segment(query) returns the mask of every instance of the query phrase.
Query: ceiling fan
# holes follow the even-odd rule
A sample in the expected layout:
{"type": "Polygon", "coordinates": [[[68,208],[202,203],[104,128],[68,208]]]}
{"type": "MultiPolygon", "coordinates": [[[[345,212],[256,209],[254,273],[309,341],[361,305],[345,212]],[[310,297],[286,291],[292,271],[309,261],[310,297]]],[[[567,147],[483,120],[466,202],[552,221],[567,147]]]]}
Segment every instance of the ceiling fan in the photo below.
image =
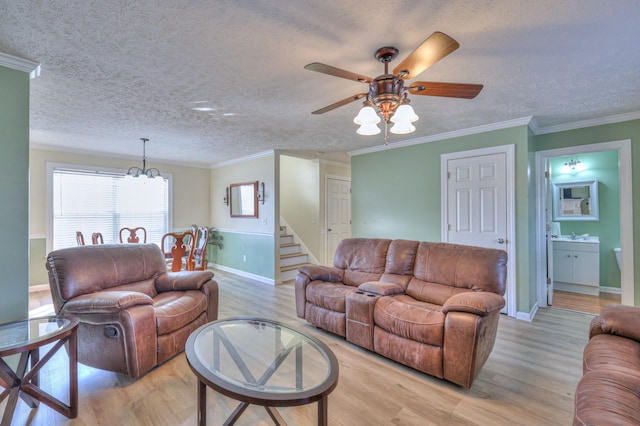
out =
{"type": "Polygon", "coordinates": [[[393,70],[393,74],[389,74],[388,65],[399,53],[398,49],[390,46],[382,47],[375,52],[374,57],[384,64],[384,74],[374,78],[369,77],[317,62],[306,65],[304,69],[369,84],[369,91],[357,94],[312,112],[312,114],[322,114],[365,97],[364,105],[354,122],[360,126],[356,133],[364,135],[372,135],[380,133],[377,123],[381,121],[380,114],[385,124],[385,145],[388,141],[387,124],[394,123],[390,130],[394,134],[405,134],[413,132],[415,128],[412,123],[419,118],[410,106],[407,94],[472,99],[476,97],[484,86],[480,84],[452,83],[421,81],[416,81],[405,87],[405,81],[415,77],[459,47],[459,42],[441,32],[434,32],[393,70]]]}

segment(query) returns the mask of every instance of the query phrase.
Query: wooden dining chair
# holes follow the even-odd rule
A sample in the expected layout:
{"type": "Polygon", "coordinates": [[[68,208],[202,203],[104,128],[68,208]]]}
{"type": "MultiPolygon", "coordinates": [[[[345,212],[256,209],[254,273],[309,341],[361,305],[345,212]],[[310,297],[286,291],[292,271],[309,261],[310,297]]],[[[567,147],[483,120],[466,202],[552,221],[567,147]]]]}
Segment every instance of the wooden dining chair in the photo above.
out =
{"type": "Polygon", "coordinates": [[[85,242],[83,234],[81,231],[76,231],[76,237],[77,245],[80,246],[84,246],[85,244],[85,242]]]}
{"type": "Polygon", "coordinates": [[[208,244],[209,234],[209,229],[206,227],[199,227],[195,232],[193,247],[188,257],[188,261],[187,270],[205,270],[207,267],[206,252],[208,244]]]}
{"type": "Polygon", "coordinates": [[[119,235],[120,243],[125,243],[123,237],[123,233],[128,232],[129,236],[126,239],[126,243],[140,243],[140,238],[137,234],[139,231],[142,235],[142,243],[147,243],[147,233],[145,227],[140,227],[132,228],[124,227],[120,229],[119,235]]]}
{"type": "Polygon", "coordinates": [[[160,247],[168,267],[171,271],[176,272],[186,268],[189,263],[188,259],[192,250],[191,244],[192,246],[194,239],[193,233],[189,231],[186,231],[182,233],[167,233],[163,235],[160,247]]]}
{"type": "Polygon", "coordinates": [[[92,244],[96,245],[97,244],[104,244],[104,242],[103,235],[99,232],[97,232],[92,234],[92,244]]]}

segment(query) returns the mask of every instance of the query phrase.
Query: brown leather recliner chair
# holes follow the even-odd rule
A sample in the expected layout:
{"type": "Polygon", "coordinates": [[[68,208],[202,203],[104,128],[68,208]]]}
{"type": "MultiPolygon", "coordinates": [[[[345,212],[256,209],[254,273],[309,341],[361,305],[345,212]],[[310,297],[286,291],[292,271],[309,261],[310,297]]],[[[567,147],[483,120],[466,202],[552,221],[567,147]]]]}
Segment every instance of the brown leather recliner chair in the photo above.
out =
{"type": "Polygon", "coordinates": [[[125,374],[134,378],[139,377],[184,350],[185,343],[191,332],[207,322],[217,319],[218,311],[218,286],[211,271],[177,272],[168,272],[164,258],[159,248],[154,244],[116,244],[66,248],[50,252],[46,263],[55,311],[59,315],[77,317],[80,321],[78,332],[78,361],[93,367],[125,374]]]}

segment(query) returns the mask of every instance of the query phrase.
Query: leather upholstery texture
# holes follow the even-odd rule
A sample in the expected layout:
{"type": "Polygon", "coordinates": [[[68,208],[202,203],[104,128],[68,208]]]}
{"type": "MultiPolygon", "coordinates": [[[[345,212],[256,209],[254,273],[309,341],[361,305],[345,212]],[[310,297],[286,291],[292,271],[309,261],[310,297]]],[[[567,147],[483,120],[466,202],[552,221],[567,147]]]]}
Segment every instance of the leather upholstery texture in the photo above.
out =
{"type": "Polygon", "coordinates": [[[297,315],[315,326],[345,337],[348,341],[418,370],[469,388],[491,352],[495,341],[500,311],[505,304],[503,296],[506,288],[506,251],[445,243],[436,243],[400,240],[354,238],[342,240],[336,251],[333,267],[315,265],[300,267],[295,281],[296,309],[297,315]]]}
{"type": "Polygon", "coordinates": [[[78,333],[78,362],[97,368],[117,372],[136,378],[183,351],[188,335],[200,326],[218,317],[218,286],[211,271],[168,272],[165,260],[158,246],[154,244],[112,244],[74,247],[52,251],[48,254],[46,263],[55,311],[60,316],[76,316],[80,322],[78,333]]]}
{"type": "Polygon", "coordinates": [[[589,340],[584,350],[583,359],[583,376],[578,384],[575,395],[574,425],[640,425],[640,308],[615,304],[603,306],[600,314],[592,320],[589,332],[589,340]]]}

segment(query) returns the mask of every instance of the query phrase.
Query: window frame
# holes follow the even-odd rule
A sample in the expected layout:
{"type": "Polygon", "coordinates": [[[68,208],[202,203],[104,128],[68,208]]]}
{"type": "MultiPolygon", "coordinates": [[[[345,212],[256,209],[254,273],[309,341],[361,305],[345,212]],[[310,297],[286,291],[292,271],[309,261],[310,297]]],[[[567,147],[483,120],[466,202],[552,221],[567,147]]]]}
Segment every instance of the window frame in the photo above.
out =
{"type": "MultiPolygon", "coordinates": [[[[55,170],[60,169],[82,172],[91,172],[125,176],[127,173],[127,169],[112,168],[96,166],[76,164],[52,162],[46,161],[46,252],[48,253],[53,250],[53,202],[53,175],[55,170]]],[[[173,174],[169,173],[163,172],[161,176],[167,180],[168,190],[168,230],[173,229],[173,174]]],[[[85,235],[85,243],[89,237],[88,241],[90,244],[90,236],[85,235]]]]}

